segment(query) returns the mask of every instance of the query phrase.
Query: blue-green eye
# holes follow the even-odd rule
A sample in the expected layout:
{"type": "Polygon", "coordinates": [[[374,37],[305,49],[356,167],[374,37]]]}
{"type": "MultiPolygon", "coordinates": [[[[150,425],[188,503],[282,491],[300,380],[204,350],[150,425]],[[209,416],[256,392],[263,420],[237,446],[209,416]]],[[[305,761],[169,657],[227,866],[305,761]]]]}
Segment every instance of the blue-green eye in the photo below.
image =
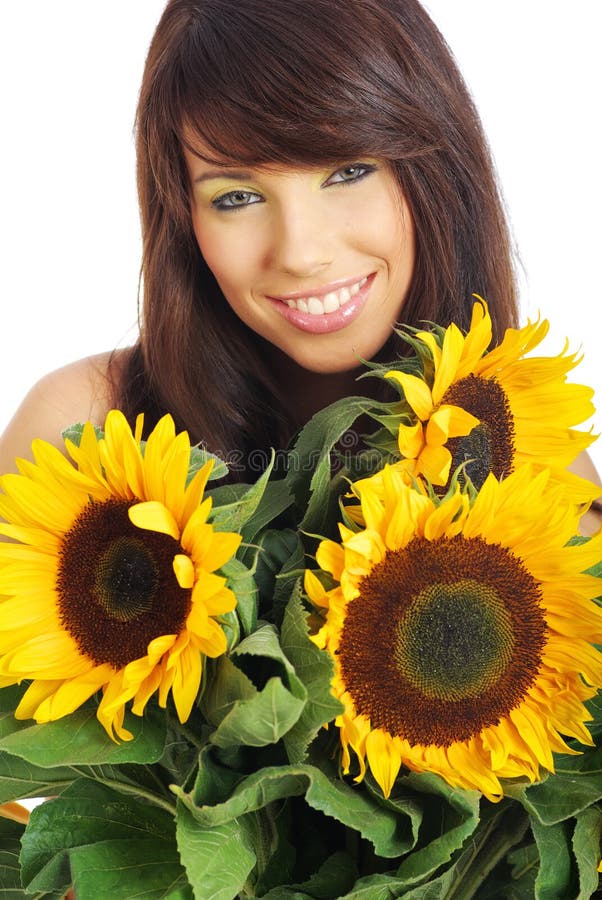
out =
{"type": "Polygon", "coordinates": [[[243,190],[235,190],[226,193],[212,200],[211,205],[218,210],[230,210],[239,209],[262,201],[262,197],[254,192],[243,190]]]}
{"type": "Polygon", "coordinates": [[[335,171],[328,179],[324,185],[339,184],[347,184],[354,183],[358,181],[377,170],[377,166],[372,164],[358,162],[346,165],[335,171]]]}

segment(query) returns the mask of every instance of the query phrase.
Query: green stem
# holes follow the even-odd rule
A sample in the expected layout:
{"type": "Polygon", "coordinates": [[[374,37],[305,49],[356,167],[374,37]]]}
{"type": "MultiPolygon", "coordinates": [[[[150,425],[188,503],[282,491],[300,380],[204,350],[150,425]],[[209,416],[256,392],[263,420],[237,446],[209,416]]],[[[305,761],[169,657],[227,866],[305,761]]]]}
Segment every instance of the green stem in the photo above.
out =
{"type": "Polygon", "coordinates": [[[520,841],[526,832],[529,822],[529,816],[523,808],[512,807],[492,819],[479,837],[475,837],[475,845],[472,859],[445,896],[447,900],[471,900],[475,895],[477,890],[489,874],[504,857],[510,849],[520,841]]]}

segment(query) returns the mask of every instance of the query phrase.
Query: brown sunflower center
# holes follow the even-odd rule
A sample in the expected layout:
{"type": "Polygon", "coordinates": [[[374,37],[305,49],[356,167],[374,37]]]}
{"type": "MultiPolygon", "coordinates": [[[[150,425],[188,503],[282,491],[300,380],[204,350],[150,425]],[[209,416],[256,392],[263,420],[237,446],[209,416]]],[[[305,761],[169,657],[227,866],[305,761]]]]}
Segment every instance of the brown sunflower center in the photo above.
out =
{"type": "Polygon", "coordinates": [[[103,502],[90,502],[82,511],[63,539],[57,581],[58,605],[62,624],[75,640],[80,651],[97,664],[108,663],[117,668],[146,655],[149,642],[162,634],[177,634],[183,627],[190,608],[190,591],[180,588],[173,570],[173,557],[182,551],[177,541],[167,535],[139,529],[130,522],[128,515],[129,502],[114,499],[103,502]]]}
{"type": "Polygon", "coordinates": [[[352,698],[357,712],[370,718],[372,728],[382,728],[392,735],[404,737],[412,744],[446,746],[467,739],[499,721],[518,705],[536,679],[546,638],[546,626],[540,601],[540,586],[520,560],[504,547],[461,536],[431,541],[417,537],[404,549],[391,552],[360,582],[360,595],[348,605],[339,646],[339,662],[343,681],[352,698]]]}
{"type": "Polygon", "coordinates": [[[427,697],[451,701],[478,696],[494,685],[503,674],[511,660],[514,643],[512,626],[509,614],[496,592],[489,587],[468,578],[454,583],[431,585],[418,594],[409,605],[403,620],[398,626],[398,641],[393,655],[400,671],[404,672],[409,683],[427,697]]]}
{"type": "Polygon", "coordinates": [[[447,446],[452,455],[452,471],[464,463],[466,473],[476,488],[480,489],[490,471],[499,479],[509,475],[514,467],[515,446],[514,439],[515,434],[514,421],[507,395],[498,381],[493,378],[484,378],[471,374],[451,385],[443,397],[441,403],[459,406],[479,419],[479,424],[466,436],[448,439],[447,446]]]}

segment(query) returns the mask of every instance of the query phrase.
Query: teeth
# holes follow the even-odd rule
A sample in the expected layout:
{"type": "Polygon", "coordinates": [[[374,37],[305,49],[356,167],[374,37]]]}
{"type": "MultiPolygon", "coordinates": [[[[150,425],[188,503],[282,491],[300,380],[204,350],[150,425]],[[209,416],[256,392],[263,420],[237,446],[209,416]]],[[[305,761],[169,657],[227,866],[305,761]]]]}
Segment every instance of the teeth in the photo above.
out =
{"type": "Polygon", "coordinates": [[[323,307],[325,313],[330,313],[335,311],[340,308],[341,302],[337,293],[335,292],[331,292],[326,294],[323,300],[323,307]]]}
{"type": "Polygon", "coordinates": [[[350,286],[346,286],[337,291],[329,292],[322,298],[311,296],[304,299],[295,300],[289,299],[285,301],[288,307],[296,309],[304,313],[308,313],[312,315],[321,315],[334,312],[356,295],[366,282],[368,277],[364,277],[358,282],[350,286]]]}

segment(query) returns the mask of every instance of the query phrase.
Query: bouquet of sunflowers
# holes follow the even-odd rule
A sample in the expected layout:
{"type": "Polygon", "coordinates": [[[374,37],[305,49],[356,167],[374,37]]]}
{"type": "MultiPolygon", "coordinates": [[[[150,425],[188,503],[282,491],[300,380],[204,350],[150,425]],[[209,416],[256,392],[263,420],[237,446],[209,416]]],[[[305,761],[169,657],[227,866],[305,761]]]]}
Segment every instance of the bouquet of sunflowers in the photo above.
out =
{"type": "Polygon", "coordinates": [[[33,459],[0,479],[0,572],[0,834],[0,885],[7,897],[61,897],[73,886],[77,900],[112,898],[367,898],[541,898],[590,898],[598,891],[602,818],[601,752],[602,614],[595,598],[602,594],[602,536],[577,538],[579,517],[601,490],[566,469],[594,437],[574,428],[592,415],[591,390],[565,381],[577,358],[533,356],[548,327],[544,321],[511,331],[493,348],[488,307],[479,300],[467,335],[454,327],[404,331],[411,353],[386,365],[367,364],[366,377],[384,379],[398,399],[381,403],[362,395],[344,398],[313,417],[290,448],[287,474],[276,474],[271,464],[254,485],[222,485],[225,463],[196,447],[164,417],[144,442],[141,418],[133,432],[118,411],[109,413],[102,433],[86,423],[65,432],[66,456],[43,442],[33,442],[33,459]],[[357,422],[370,423],[360,443],[347,440],[357,422]],[[27,814],[19,799],[49,797],[27,814]]]}

